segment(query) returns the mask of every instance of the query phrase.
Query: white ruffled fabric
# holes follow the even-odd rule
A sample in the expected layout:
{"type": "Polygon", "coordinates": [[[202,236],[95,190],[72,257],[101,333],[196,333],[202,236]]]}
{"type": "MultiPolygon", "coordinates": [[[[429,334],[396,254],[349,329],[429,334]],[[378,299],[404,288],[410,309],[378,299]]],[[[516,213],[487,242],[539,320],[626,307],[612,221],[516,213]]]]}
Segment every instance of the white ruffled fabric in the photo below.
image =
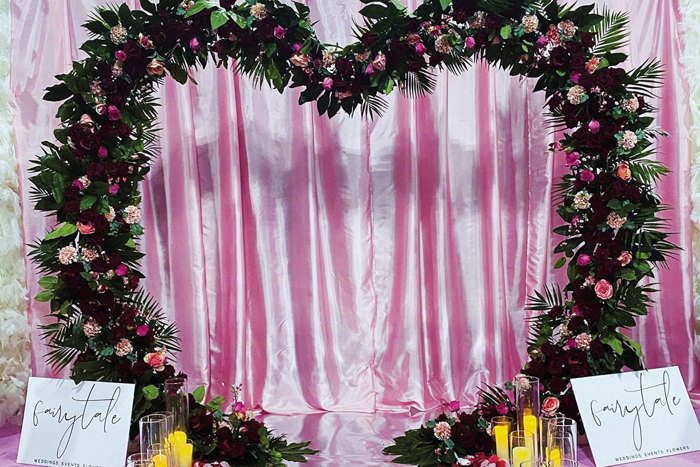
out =
{"type": "MultiPolygon", "coordinates": [[[[10,34],[0,34],[0,426],[10,423],[20,423],[29,373],[30,361],[29,329],[27,321],[27,291],[25,285],[25,264],[23,254],[23,242],[20,221],[21,212],[19,202],[16,158],[13,147],[12,122],[12,102],[9,79],[10,53],[10,34]]],[[[0,0],[0,30],[9,31],[11,24],[9,8],[10,0],[0,0]]]]}
{"type": "Polygon", "coordinates": [[[682,62],[687,70],[691,99],[690,106],[692,119],[690,136],[692,141],[692,166],[691,170],[692,176],[691,186],[692,190],[692,203],[693,207],[691,217],[693,225],[693,251],[695,304],[696,328],[695,352],[700,358],[700,46],[700,3],[696,0],[681,0],[680,7],[683,20],[683,26],[686,45],[684,51],[682,62]]]}

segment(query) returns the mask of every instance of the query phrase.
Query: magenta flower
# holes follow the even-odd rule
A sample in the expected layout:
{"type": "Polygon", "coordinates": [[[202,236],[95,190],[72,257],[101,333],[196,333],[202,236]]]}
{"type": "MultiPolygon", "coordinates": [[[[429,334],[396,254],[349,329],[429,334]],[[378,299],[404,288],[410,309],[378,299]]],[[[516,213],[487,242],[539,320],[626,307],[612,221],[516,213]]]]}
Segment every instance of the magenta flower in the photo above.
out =
{"type": "Polygon", "coordinates": [[[115,106],[113,105],[109,105],[107,111],[109,120],[114,121],[119,120],[121,116],[120,110],[115,106]]]}
{"type": "Polygon", "coordinates": [[[328,77],[324,79],[323,84],[323,88],[326,90],[331,90],[333,86],[333,79],[329,77],[328,77]]]}
{"type": "Polygon", "coordinates": [[[85,187],[81,180],[77,179],[72,182],[72,185],[76,187],[81,191],[85,189],[85,187]]]}
{"type": "Polygon", "coordinates": [[[102,159],[104,159],[107,157],[108,153],[107,148],[103,146],[100,146],[98,150],[98,157],[102,159]]]}
{"type": "Polygon", "coordinates": [[[579,176],[582,181],[586,182],[590,182],[594,180],[595,176],[593,172],[589,170],[585,169],[581,171],[579,176]]]}
{"type": "Polygon", "coordinates": [[[571,153],[567,153],[566,158],[566,165],[570,167],[580,166],[580,158],[579,160],[580,154],[577,152],[573,152],[571,153]]]}
{"type": "Polygon", "coordinates": [[[300,52],[302,48],[302,44],[298,43],[295,43],[292,47],[295,52],[298,53],[300,52]]]}
{"type": "Polygon", "coordinates": [[[365,71],[366,74],[370,75],[374,74],[374,68],[372,64],[370,62],[367,67],[365,71]]]}
{"type": "Polygon", "coordinates": [[[470,37],[472,36],[466,38],[465,45],[467,48],[468,49],[474,49],[476,44],[475,41],[474,37],[470,37]]]}
{"type": "Polygon", "coordinates": [[[143,337],[147,335],[149,331],[149,326],[145,324],[138,326],[138,328],[136,330],[137,335],[141,337],[143,337]]]}
{"type": "Polygon", "coordinates": [[[115,274],[118,276],[124,276],[128,273],[128,269],[126,265],[122,263],[115,269],[115,274]]]}
{"type": "Polygon", "coordinates": [[[119,185],[115,183],[116,184],[112,184],[109,188],[109,193],[112,194],[117,194],[119,190],[119,185]]]}
{"type": "Polygon", "coordinates": [[[243,402],[239,401],[238,401],[234,404],[233,408],[233,412],[243,415],[245,414],[245,405],[243,402]]]}
{"type": "Polygon", "coordinates": [[[281,39],[285,37],[286,33],[286,30],[281,26],[279,25],[275,27],[274,31],[274,35],[277,39],[281,39]]]}
{"type": "Polygon", "coordinates": [[[575,71],[570,74],[570,78],[574,83],[578,84],[581,74],[578,72],[575,71]]]}
{"type": "Polygon", "coordinates": [[[508,414],[509,410],[507,405],[503,402],[501,402],[496,406],[496,410],[500,415],[504,415],[508,414]]]}
{"type": "Polygon", "coordinates": [[[567,346],[570,348],[576,348],[577,346],[576,340],[572,338],[567,341],[567,346]]]}
{"type": "Polygon", "coordinates": [[[448,403],[448,409],[453,412],[456,412],[460,410],[460,403],[458,400],[454,400],[448,403]]]}
{"type": "Polygon", "coordinates": [[[125,51],[121,50],[119,50],[115,52],[115,56],[117,60],[121,61],[125,61],[127,59],[127,55],[125,51]]]}
{"type": "Polygon", "coordinates": [[[591,257],[585,254],[582,254],[578,256],[577,260],[577,264],[582,267],[584,267],[591,263],[591,257]]]}
{"type": "Polygon", "coordinates": [[[189,45],[192,50],[196,52],[199,50],[200,46],[200,44],[197,38],[192,38],[189,43],[189,45]]]}
{"type": "Polygon", "coordinates": [[[599,132],[600,128],[600,123],[596,120],[591,120],[593,121],[589,122],[588,127],[591,133],[595,134],[599,132]]]}
{"type": "Polygon", "coordinates": [[[540,36],[537,41],[537,44],[539,48],[543,48],[547,45],[548,41],[547,37],[545,36],[540,36]]]}
{"type": "Polygon", "coordinates": [[[421,56],[425,54],[427,50],[427,47],[421,42],[417,44],[416,43],[415,50],[416,48],[416,53],[421,56]]]}

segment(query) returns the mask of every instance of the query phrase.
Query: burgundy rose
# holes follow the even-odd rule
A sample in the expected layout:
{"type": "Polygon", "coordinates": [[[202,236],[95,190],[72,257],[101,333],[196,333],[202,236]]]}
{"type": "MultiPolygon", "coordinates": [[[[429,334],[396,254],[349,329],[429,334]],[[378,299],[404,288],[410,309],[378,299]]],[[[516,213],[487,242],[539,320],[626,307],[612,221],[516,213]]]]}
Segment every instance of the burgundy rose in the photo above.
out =
{"type": "Polygon", "coordinates": [[[132,369],[132,373],[137,377],[143,376],[145,373],[151,370],[151,367],[145,362],[141,360],[134,362],[132,369]]]}
{"type": "Polygon", "coordinates": [[[559,68],[564,67],[568,64],[569,60],[569,54],[564,47],[558,47],[553,49],[550,56],[550,61],[552,65],[559,68]]]}
{"type": "Polygon", "coordinates": [[[168,364],[166,364],[161,372],[161,377],[165,379],[169,379],[174,377],[175,375],[175,370],[173,366],[168,364]]]}
{"type": "Polygon", "coordinates": [[[583,32],[581,36],[581,41],[586,48],[591,48],[595,46],[595,37],[594,33],[590,32],[583,32]]]}
{"type": "Polygon", "coordinates": [[[79,197],[80,191],[78,187],[73,185],[67,185],[64,189],[64,196],[69,199],[75,199],[79,197]]]}
{"type": "Polygon", "coordinates": [[[371,47],[373,44],[377,42],[377,36],[373,33],[369,31],[365,32],[360,38],[360,42],[367,47],[371,47]]]}
{"type": "Polygon", "coordinates": [[[557,375],[561,375],[566,367],[566,358],[562,356],[558,356],[551,359],[547,367],[549,374],[557,376],[557,375]]]}
{"type": "Polygon", "coordinates": [[[560,393],[564,392],[567,388],[567,382],[562,379],[563,378],[558,377],[554,377],[551,381],[549,387],[552,392],[556,393],[560,393]]]}
{"type": "Polygon", "coordinates": [[[478,419],[474,416],[465,412],[463,412],[459,415],[459,419],[461,423],[469,427],[472,427],[477,425],[478,421],[478,419]]]}
{"type": "Polygon", "coordinates": [[[602,357],[605,353],[605,349],[604,345],[599,339],[595,339],[591,342],[589,351],[590,351],[592,357],[597,358],[602,357]]]}
{"type": "MultiPolygon", "coordinates": [[[[201,434],[211,432],[213,425],[213,416],[205,412],[200,412],[193,415],[189,418],[189,427],[192,432],[201,434]]],[[[228,434],[229,438],[231,435],[229,429],[228,434]]],[[[217,434],[218,437],[218,431],[217,434]]]]}
{"type": "Polygon", "coordinates": [[[564,313],[564,307],[560,306],[554,306],[548,313],[550,317],[555,318],[561,317],[564,313]]]}
{"type": "Polygon", "coordinates": [[[429,62],[430,66],[434,67],[439,65],[444,59],[445,55],[437,52],[430,56],[429,62]]]}
{"type": "Polygon", "coordinates": [[[476,437],[474,432],[466,428],[463,424],[459,423],[455,423],[452,427],[451,432],[451,438],[456,444],[460,446],[464,449],[470,451],[474,449],[476,441],[476,437]]]}
{"type": "Polygon", "coordinates": [[[258,431],[262,426],[257,420],[251,419],[243,424],[243,428],[245,432],[245,436],[247,437],[250,442],[257,443],[260,441],[260,437],[258,431]]]}
{"type": "Polygon", "coordinates": [[[64,205],[64,211],[69,214],[73,214],[74,215],[79,213],[80,211],[80,202],[77,200],[68,200],[64,205]]]}
{"type": "Polygon", "coordinates": [[[570,369],[570,373],[573,378],[576,378],[589,376],[589,369],[583,366],[578,365],[576,366],[572,366],[570,369]]]}
{"type": "Polygon", "coordinates": [[[573,333],[577,333],[582,330],[582,329],[584,325],[584,320],[582,317],[578,316],[573,316],[569,321],[568,325],[567,326],[569,330],[573,333]]]}

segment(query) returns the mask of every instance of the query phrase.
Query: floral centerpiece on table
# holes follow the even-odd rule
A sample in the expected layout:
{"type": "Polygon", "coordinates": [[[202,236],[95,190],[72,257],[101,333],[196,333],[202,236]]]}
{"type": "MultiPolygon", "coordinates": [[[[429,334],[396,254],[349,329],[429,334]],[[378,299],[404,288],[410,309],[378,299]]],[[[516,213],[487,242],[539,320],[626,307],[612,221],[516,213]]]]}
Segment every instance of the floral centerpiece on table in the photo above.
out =
{"type": "Polygon", "coordinates": [[[394,439],[394,444],[385,448],[382,453],[396,457],[393,463],[421,465],[493,465],[499,467],[504,467],[506,462],[493,455],[494,445],[490,432],[490,420],[497,416],[506,416],[515,417],[515,406],[504,390],[487,385],[487,388],[480,391],[480,400],[477,406],[470,412],[460,410],[460,404],[457,400],[445,405],[448,411],[427,422],[419,428],[410,430],[394,439]]]}
{"type": "Polygon", "coordinates": [[[256,419],[251,411],[247,411],[244,403],[239,400],[240,386],[233,388],[233,401],[229,414],[223,411],[224,397],[218,396],[204,403],[205,390],[204,386],[200,386],[189,395],[190,416],[189,421],[189,435],[193,442],[195,456],[201,465],[242,465],[257,466],[284,465],[285,461],[307,463],[306,456],[318,452],[308,448],[310,442],[296,443],[288,443],[284,435],[276,436],[260,421],[256,419]]]}

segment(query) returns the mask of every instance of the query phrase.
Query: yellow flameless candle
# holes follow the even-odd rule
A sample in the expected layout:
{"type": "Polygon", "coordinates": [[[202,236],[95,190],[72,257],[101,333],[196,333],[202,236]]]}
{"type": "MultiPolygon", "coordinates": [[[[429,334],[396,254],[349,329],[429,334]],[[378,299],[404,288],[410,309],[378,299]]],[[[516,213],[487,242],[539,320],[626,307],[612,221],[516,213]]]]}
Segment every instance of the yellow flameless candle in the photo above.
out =
{"type": "Polygon", "coordinates": [[[524,447],[514,447],[512,451],[512,467],[521,467],[521,463],[531,460],[531,449],[524,447]]]}
{"type": "Polygon", "coordinates": [[[499,458],[504,459],[508,459],[509,447],[509,431],[508,426],[498,425],[493,428],[493,432],[496,445],[497,454],[499,458]]]}
{"type": "Polygon", "coordinates": [[[532,415],[532,409],[529,407],[527,407],[523,409],[523,413],[525,416],[532,415]]]}
{"type": "Polygon", "coordinates": [[[168,467],[168,465],[167,456],[162,454],[158,454],[153,456],[152,460],[154,464],[154,467],[168,467]]]}
{"type": "Polygon", "coordinates": [[[193,445],[194,444],[185,442],[186,443],[176,445],[174,446],[175,458],[177,463],[177,467],[192,467],[193,445]]]}
{"type": "Polygon", "coordinates": [[[549,452],[549,467],[561,467],[561,453],[559,449],[557,448],[552,448],[549,452]]]}
{"type": "Polygon", "coordinates": [[[187,440],[187,436],[185,432],[181,431],[174,431],[176,432],[170,434],[169,436],[169,440],[171,444],[171,445],[175,446],[183,444],[185,444],[187,440]]]}

